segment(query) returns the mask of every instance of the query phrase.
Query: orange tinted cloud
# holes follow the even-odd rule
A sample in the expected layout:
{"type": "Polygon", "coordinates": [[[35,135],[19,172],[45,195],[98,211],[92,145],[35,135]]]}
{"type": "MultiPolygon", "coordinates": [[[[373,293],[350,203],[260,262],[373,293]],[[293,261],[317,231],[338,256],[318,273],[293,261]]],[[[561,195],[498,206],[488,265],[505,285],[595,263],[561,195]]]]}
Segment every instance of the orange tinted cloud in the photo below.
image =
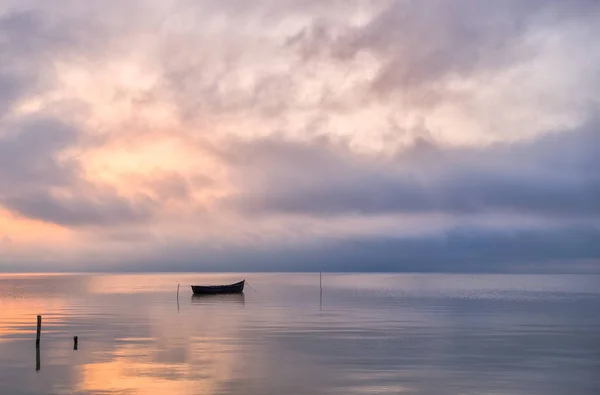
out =
{"type": "Polygon", "coordinates": [[[75,238],[75,232],[71,229],[54,224],[22,217],[9,212],[0,206],[0,236],[6,236],[14,245],[27,244],[35,245],[39,244],[54,245],[71,243],[75,238]]]}

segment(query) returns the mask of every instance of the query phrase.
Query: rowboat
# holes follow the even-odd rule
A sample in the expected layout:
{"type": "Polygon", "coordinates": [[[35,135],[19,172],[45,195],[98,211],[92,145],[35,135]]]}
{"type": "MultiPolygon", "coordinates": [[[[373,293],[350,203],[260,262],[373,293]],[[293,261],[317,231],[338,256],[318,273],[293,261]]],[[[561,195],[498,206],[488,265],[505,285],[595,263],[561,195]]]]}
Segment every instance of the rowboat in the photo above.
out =
{"type": "Polygon", "coordinates": [[[243,289],[245,284],[245,280],[232,284],[226,285],[214,285],[210,286],[192,285],[191,287],[194,294],[218,294],[239,293],[243,292],[243,289]]]}

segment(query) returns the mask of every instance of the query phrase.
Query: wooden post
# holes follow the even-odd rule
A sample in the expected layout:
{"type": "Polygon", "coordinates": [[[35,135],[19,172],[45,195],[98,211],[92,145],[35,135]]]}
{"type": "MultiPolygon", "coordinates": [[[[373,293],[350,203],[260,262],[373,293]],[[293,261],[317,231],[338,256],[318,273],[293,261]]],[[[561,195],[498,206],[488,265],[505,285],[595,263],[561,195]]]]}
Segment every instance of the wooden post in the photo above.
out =
{"type": "Polygon", "coordinates": [[[322,291],[322,272],[320,272],[320,288],[322,291]]]}
{"type": "Polygon", "coordinates": [[[38,346],[39,348],[41,333],[42,315],[38,315],[37,318],[37,329],[36,342],[36,346],[38,346]]]}
{"type": "Polygon", "coordinates": [[[73,339],[74,343],[73,350],[78,350],[78,336],[74,336],[73,339]]]}
{"type": "Polygon", "coordinates": [[[36,344],[36,372],[40,370],[41,363],[40,362],[40,347],[41,329],[42,317],[41,315],[37,315],[37,323],[36,344]]]}

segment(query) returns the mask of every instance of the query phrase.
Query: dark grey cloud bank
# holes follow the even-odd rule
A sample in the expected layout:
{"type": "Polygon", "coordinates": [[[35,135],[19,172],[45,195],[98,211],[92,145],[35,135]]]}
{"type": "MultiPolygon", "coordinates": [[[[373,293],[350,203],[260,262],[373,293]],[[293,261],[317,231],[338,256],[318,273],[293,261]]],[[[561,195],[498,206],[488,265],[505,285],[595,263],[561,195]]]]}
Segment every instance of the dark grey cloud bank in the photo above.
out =
{"type": "Polygon", "coordinates": [[[231,203],[248,214],[290,213],[317,216],[331,216],[358,213],[364,214],[423,213],[446,213],[458,215],[472,215],[488,213],[525,215],[564,220],[600,217],[600,123],[591,122],[577,130],[549,134],[529,142],[508,144],[496,144],[480,148],[445,148],[423,140],[392,159],[371,158],[354,155],[341,146],[325,141],[308,144],[270,139],[234,147],[230,154],[235,168],[240,172],[237,179],[241,192],[231,203]]]}
{"type": "MultiPolygon", "coordinates": [[[[335,240],[321,240],[318,244],[295,246],[272,245],[219,248],[204,243],[163,246],[144,258],[119,262],[119,270],[136,271],[316,271],[367,272],[371,271],[388,272],[404,271],[423,272],[580,272],[584,271],[598,272],[600,259],[600,228],[592,226],[573,226],[556,229],[496,230],[472,228],[458,228],[431,236],[418,236],[401,238],[389,237],[357,237],[335,240]]],[[[103,269],[110,271],[115,267],[108,263],[103,269]]]]}

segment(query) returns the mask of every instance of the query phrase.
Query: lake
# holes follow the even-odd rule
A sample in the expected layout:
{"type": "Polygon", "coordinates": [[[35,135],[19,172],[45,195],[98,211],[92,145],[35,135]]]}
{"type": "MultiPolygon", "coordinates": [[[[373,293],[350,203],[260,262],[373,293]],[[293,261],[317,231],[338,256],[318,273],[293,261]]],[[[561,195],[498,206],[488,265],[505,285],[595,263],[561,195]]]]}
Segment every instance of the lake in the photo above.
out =
{"type": "Polygon", "coordinates": [[[322,293],[319,286],[319,274],[175,274],[62,275],[0,274],[0,394],[241,394],[250,395],[291,394],[458,394],[600,395],[600,275],[324,274],[322,293]],[[190,284],[227,283],[247,278],[248,284],[243,295],[192,297],[190,284]],[[38,355],[35,343],[37,314],[43,315],[41,342],[38,355]],[[79,336],[78,350],[73,350],[73,336],[79,336]]]}

